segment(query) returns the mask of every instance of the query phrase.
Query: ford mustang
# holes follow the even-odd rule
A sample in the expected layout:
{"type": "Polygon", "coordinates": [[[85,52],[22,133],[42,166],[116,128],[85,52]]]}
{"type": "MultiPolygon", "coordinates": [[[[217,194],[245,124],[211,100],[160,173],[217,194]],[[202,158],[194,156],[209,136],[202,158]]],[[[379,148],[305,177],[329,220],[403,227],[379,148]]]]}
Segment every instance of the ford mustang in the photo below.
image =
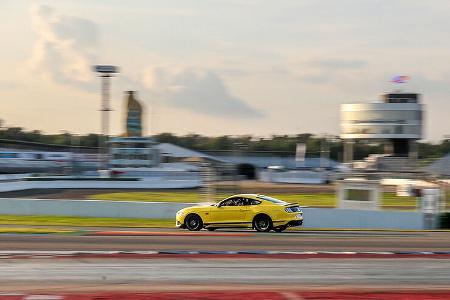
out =
{"type": "Polygon", "coordinates": [[[272,230],[279,232],[283,231],[289,227],[303,225],[303,213],[298,204],[292,204],[268,196],[255,194],[239,194],[227,198],[216,204],[208,206],[196,206],[185,208],[177,212],[176,217],[176,227],[185,228],[191,231],[197,231],[203,228],[212,231],[218,228],[253,228],[258,231],[265,232],[272,230]]]}

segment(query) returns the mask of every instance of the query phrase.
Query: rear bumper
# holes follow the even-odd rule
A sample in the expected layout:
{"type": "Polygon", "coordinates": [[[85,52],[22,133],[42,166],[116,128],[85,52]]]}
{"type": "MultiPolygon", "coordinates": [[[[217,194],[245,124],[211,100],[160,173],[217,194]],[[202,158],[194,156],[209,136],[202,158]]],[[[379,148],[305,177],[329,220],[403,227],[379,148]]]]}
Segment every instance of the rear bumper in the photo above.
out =
{"type": "Polygon", "coordinates": [[[303,224],[303,218],[298,218],[300,219],[290,219],[281,221],[274,221],[273,224],[274,227],[278,227],[282,226],[291,227],[302,226],[303,224]]]}

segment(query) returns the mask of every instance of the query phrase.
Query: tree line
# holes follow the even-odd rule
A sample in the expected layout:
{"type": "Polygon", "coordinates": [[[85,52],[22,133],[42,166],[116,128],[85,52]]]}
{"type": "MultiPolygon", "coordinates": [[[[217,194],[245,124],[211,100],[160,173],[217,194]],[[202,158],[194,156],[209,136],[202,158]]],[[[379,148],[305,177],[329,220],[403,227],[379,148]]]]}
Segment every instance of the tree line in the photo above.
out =
{"type": "MultiPolygon", "coordinates": [[[[338,136],[319,136],[308,133],[293,135],[273,135],[269,137],[258,137],[246,135],[232,136],[219,136],[211,137],[198,134],[177,135],[170,133],[161,133],[151,137],[158,143],[170,143],[194,150],[203,151],[271,152],[277,155],[293,156],[295,152],[297,143],[306,143],[307,156],[320,156],[321,152],[329,153],[330,158],[342,162],[343,142],[338,136]]],[[[68,132],[62,132],[58,134],[45,134],[37,130],[27,131],[20,127],[0,128],[0,147],[9,147],[42,150],[75,149],[94,150],[99,147],[99,134],[75,135],[68,132]]],[[[450,152],[450,144],[447,139],[437,143],[418,142],[418,157],[424,159],[442,157],[450,152]]],[[[362,159],[370,154],[380,154],[385,152],[385,145],[381,143],[357,142],[354,146],[354,156],[356,160],[362,159]]]]}

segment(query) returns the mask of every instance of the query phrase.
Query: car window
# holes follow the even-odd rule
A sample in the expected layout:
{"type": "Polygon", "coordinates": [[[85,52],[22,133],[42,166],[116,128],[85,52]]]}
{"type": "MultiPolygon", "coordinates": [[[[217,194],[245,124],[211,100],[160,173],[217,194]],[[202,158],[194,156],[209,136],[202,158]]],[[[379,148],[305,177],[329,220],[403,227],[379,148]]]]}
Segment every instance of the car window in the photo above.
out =
{"type": "Polygon", "coordinates": [[[261,201],[253,199],[237,197],[233,198],[232,198],[222,201],[220,204],[220,206],[240,206],[257,205],[261,203],[261,201]]]}
{"type": "Polygon", "coordinates": [[[254,199],[247,199],[247,205],[257,205],[261,203],[262,202],[254,199]]]}
{"type": "Polygon", "coordinates": [[[232,198],[222,201],[220,206],[239,206],[244,205],[243,199],[242,198],[234,197],[236,198],[232,198]]]}
{"type": "Polygon", "coordinates": [[[234,198],[234,202],[236,206],[245,206],[247,201],[246,200],[248,199],[240,198],[234,198]]]}
{"type": "Polygon", "coordinates": [[[221,206],[234,206],[234,202],[233,197],[232,199],[228,199],[221,202],[220,205],[221,206]]]}

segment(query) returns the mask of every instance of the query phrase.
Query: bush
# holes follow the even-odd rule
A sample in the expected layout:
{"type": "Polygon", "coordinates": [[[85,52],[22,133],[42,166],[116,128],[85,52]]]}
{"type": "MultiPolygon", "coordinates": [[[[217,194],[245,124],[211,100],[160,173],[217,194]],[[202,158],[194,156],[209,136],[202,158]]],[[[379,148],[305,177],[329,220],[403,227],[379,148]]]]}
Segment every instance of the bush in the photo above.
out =
{"type": "Polygon", "coordinates": [[[444,213],[440,215],[439,226],[439,228],[444,229],[450,229],[450,213],[444,213]]]}

